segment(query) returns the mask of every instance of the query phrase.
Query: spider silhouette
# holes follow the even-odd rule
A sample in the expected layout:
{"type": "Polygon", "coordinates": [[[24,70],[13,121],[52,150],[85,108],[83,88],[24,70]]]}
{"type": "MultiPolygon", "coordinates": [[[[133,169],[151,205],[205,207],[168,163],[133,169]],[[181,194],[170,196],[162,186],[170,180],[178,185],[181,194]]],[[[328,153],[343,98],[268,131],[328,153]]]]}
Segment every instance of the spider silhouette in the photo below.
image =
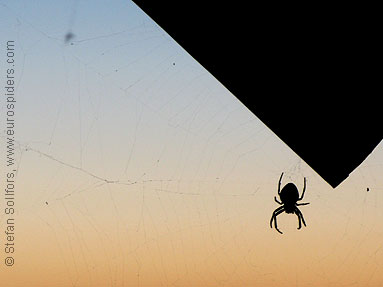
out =
{"type": "Polygon", "coordinates": [[[304,185],[302,194],[299,198],[299,193],[297,187],[292,183],[287,184],[280,190],[281,183],[283,171],[279,180],[278,189],[278,194],[280,198],[281,202],[275,196],[274,198],[276,202],[282,206],[278,208],[274,211],[270,221],[270,226],[272,229],[272,223],[274,219],[275,228],[279,233],[284,234],[277,228],[277,220],[276,218],[280,213],[285,212],[290,214],[295,213],[298,218],[299,225],[297,229],[300,229],[302,225],[301,222],[306,226],[305,221],[301,212],[297,206],[310,204],[308,203],[298,203],[296,202],[302,200],[306,189],[306,178],[304,178],[304,185]]]}

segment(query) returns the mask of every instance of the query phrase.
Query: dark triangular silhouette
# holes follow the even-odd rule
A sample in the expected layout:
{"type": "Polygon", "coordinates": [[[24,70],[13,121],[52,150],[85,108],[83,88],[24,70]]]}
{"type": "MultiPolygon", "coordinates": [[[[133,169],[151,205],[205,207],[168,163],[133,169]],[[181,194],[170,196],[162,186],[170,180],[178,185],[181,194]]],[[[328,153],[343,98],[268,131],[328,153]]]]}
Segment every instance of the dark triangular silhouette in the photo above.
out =
{"type": "Polygon", "coordinates": [[[374,17],[370,11],[366,18],[362,5],[356,6],[326,7],[319,4],[282,4],[274,2],[267,4],[257,4],[231,1],[227,2],[198,1],[186,2],[133,0],[140,7],[219,81],[229,90],[324,179],[334,188],[338,185],[368,156],[381,140],[383,135],[380,101],[376,96],[382,94],[378,81],[378,39],[376,31],[378,17],[374,17]]]}

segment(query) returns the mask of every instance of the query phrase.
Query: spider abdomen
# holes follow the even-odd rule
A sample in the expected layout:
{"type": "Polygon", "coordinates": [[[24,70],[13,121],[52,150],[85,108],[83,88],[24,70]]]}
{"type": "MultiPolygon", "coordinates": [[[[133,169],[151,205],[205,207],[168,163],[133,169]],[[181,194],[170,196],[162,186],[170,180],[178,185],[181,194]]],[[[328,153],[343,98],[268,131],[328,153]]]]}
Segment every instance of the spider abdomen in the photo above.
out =
{"type": "Polygon", "coordinates": [[[280,196],[282,203],[286,205],[291,204],[295,204],[299,198],[299,193],[297,187],[292,183],[287,183],[283,188],[280,193],[280,196]]]}
{"type": "Polygon", "coordinates": [[[285,185],[281,191],[280,196],[281,200],[284,205],[285,211],[287,213],[294,213],[295,209],[295,205],[297,201],[299,198],[299,193],[297,188],[294,183],[289,183],[285,185]]]}

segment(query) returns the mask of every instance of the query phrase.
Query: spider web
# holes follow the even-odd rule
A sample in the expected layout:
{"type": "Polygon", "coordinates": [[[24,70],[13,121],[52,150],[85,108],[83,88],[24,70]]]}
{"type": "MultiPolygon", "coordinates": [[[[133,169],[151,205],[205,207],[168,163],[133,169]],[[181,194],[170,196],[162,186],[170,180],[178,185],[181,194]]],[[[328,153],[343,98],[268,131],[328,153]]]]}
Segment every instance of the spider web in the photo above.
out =
{"type": "MultiPolygon", "coordinates": [[[[16,264],[10,268],[1,267],[1,278],[6,286],[136,286],[380,286],[383,280],[379,272],[383,264],[382,233],[383,152],[381,143],[375,150],[335,191],[284,144],[274,134],[131,1],[84,1],[52,2],[40,1],[0,1],[1,39],[14,39],[16,44],[17,105],[15,109],[17,120],[15,141],[17,170],[16,209],[16,264]],[[311,204],[300,208],[308,226],[298,231],[296,215],[278,215],[278,226],[285,233],[281,235],[269,226],[271,214],[278,206],[274,201],[281,172],[285,172],[281,185],[293,182],[302,191],[304,177],[308,178],[304,201],[311,204]]],[[[0,146],[5,147],[7,138],[3,133],[0,146]]],[[[5,216],[1,216],[1,229],[6,228],[5,216]]],[[[3,120],[6,104],[3,98],[1,103],[3,120]]]]}

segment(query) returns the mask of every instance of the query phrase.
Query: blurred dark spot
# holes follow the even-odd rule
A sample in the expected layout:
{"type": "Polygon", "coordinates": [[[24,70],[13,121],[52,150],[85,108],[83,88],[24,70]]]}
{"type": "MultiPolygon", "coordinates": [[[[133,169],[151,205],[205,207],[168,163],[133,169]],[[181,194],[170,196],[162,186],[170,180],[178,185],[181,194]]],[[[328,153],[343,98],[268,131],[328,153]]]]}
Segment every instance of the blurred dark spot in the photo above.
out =
{"type": "MultiPolygon", "coordinates": [[[[72,40],[75,36],[72,32],[69,31],[65,36],[65,43],[67,43],[72,40]]],[[[73,43],[70,44],[73,45],[73,43]]]]}

